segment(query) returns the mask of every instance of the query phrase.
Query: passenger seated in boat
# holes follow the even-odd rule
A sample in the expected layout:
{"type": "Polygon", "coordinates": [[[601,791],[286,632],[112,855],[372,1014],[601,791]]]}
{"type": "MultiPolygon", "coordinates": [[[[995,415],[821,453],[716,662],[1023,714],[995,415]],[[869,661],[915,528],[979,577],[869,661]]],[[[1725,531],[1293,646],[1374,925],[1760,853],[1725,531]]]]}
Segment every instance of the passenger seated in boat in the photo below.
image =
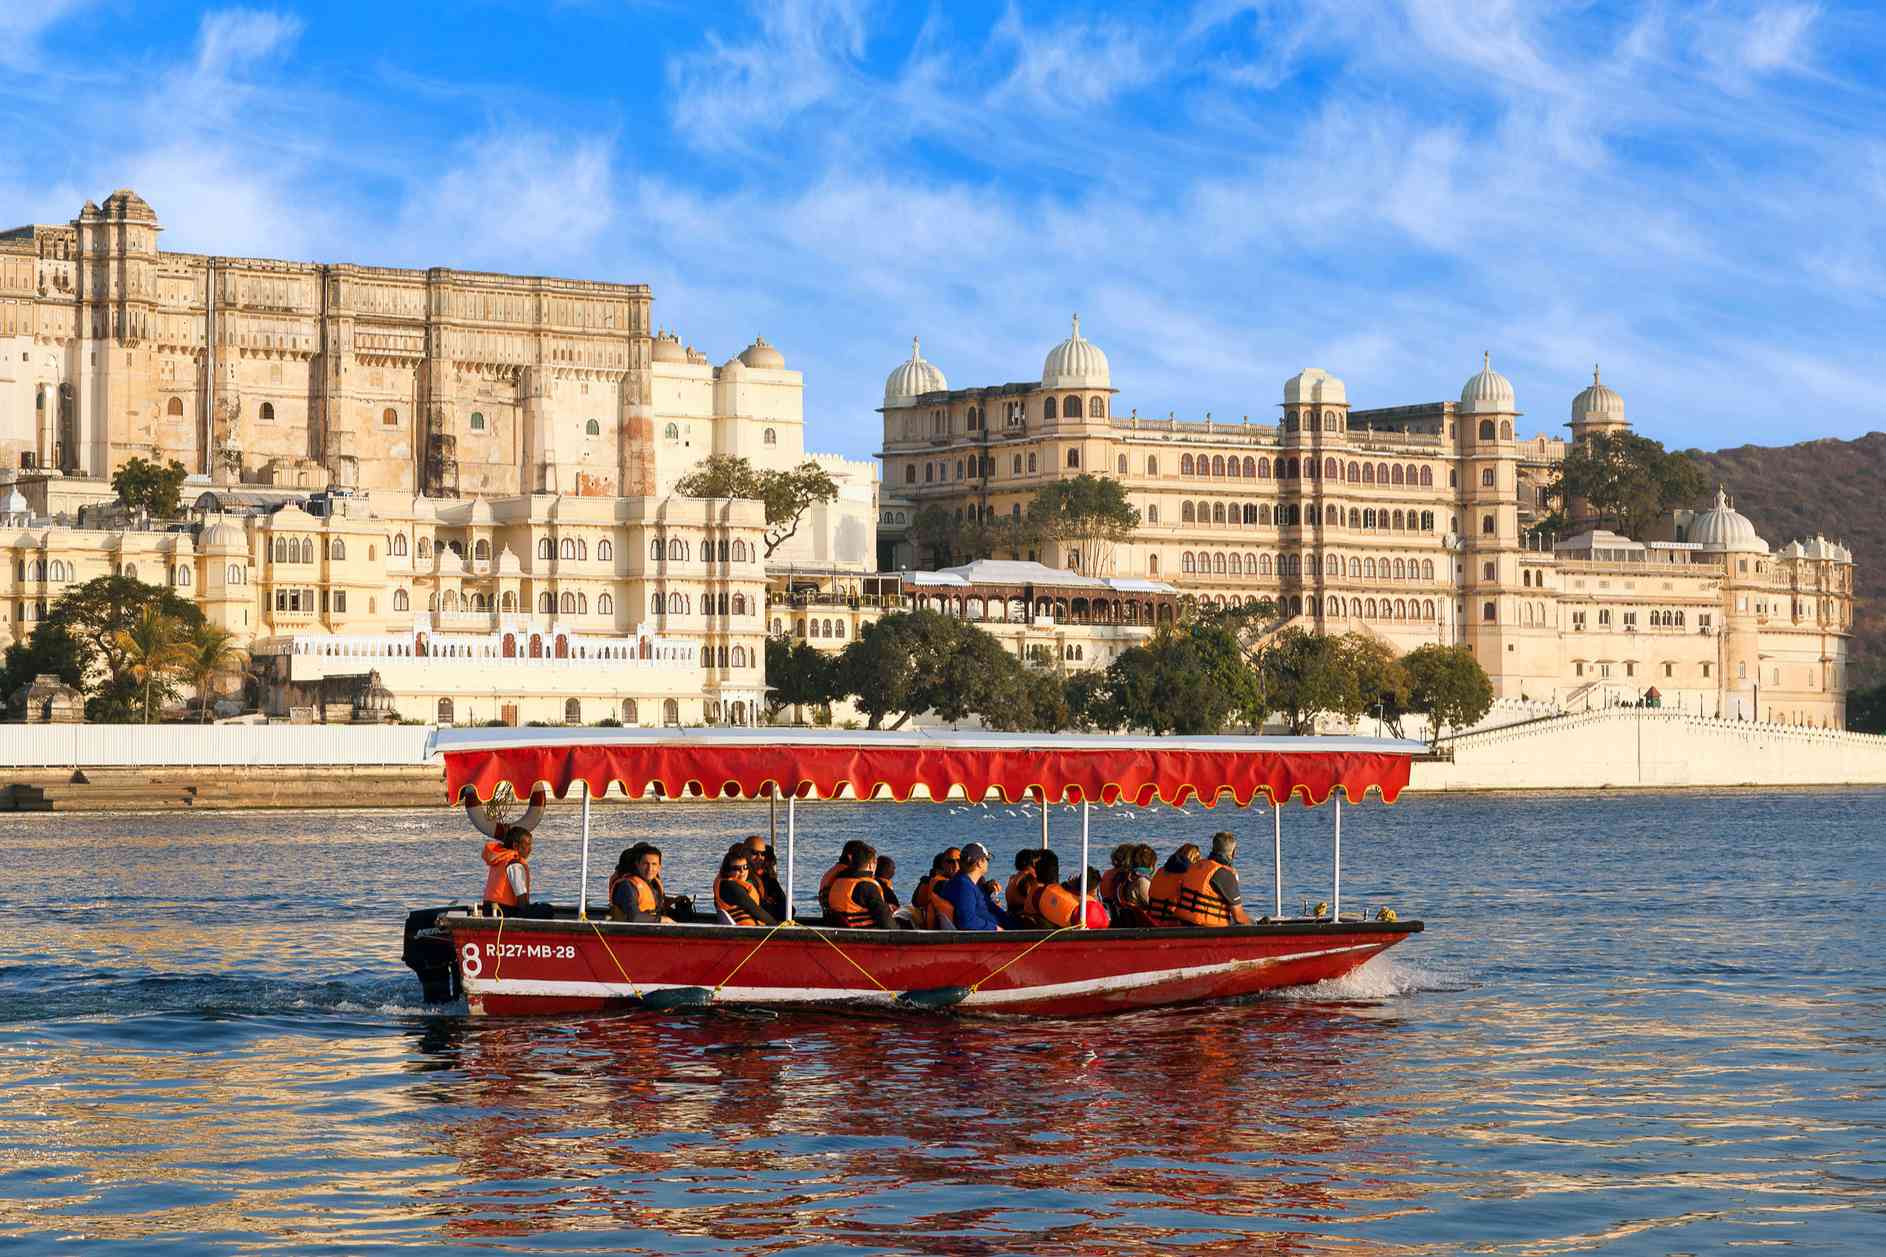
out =
{"type": "Polygon", "coordinates": [[[961,849],[958,871],[932,892],[933,901],[948,908],[952,928],[959,930],[998,930],[1004,928],[1004,915],[995,903],[993,893],[982,883],[990,858],[988,851],[979,843],[971,843],[961,849]]]}
{"type": "Polygon", "coordinates": [[[1179,925],[1177,910],[1181,883],[1186,873],[1201,854],[1197,844],[1185,843],[1178,848],[1159,871],[1149,879],[1148,912],[1154,925],[1164,927],[1179,925]]]}
{"type": "Polygon", "coordinates": [[[857,853],[849,867],[833,879],[827,891],[827,905],[824,922],[828,927],[893,929],[892,910],[884,899],[875,876],[876,850],[859,841],[857,853]]]}
{"type": "Polygon", "coordinates": [[[1062,928],[1075,923],[1080,901],[1076,893],[1069,891],[1061,882],[1058,858],[1050,849],[1039,852],[1035,865],[1039,883],[1030,894],[1026,909],[1027,924],[1032,928],[1062,928]]]}
{"type": "Polygon", "coordinates": [[[1134,844],[1126,843],[1115,846],[1110,857],[1110,867],[1101,877],[1098,890],[1101,899],[1111,913],[1117,911],[1119,887],[1128,872],[1134,844]]]}
{"type": "Polygon", "coordinates": [[[777,920],[784,918],[786,896],[777,876],[776,854],[770,842],[759,834],[747,836],[744,843],[749,859],[749,882],[755,889],[762,907],[777,920]]]}
{"type": "Polygon", "coordinates": [[[939,889],[958,872],[959,849],[949,848],[933,857],[932,869],[920,881],[913,892],[911,903],[913,916],[919,929],[953,929],[953,909],[947,901],[939,898],[939,889]]]}
{"type": "Polygon", "coordinates": [[[1017,852],[1015,859],[1015,871],[1008,881],[1005,893],[1006,908],[1011,918],[1018,918],[1025,913],[1028,896],[1039,883],[1035,873],[1035,863],[1040,853],[1038,849],[1026,848],[1017,852]]]}
{"type": "Polygon", "coordinates": [[[1212,836],[1212,856],[1196,861],[1181,878],[1175,915],[1179,924],[1201,927],[1221,927],[1233,924],[1248,925],[1251,921],[1242,906],[1239,881],[1233,865],[1237,848],[1237,838],[1233,833],[1221,831],[1212,836]]]}
{"type": "Polygon", "coordinates": [[[841,849],[840,859],[822,876],[819,886],[818,900],[822,913],[828,909],[827,897],[831,883],[850,869],[859,850],[866,845],[862,840],[854,839],[847,841],[841,849]]]}
{"type": "Polygon", "coordinates": [[[608,886],[610,901],[610,920],[651,923],[669,920],[663,914],[663,895],[660,881],[661,851],[650,843],[639,843],[622,852],[608,886]]]}
{"type": "Polygon", "coordinates": [[[1154,924],[1149,910],[1150,898],[1150,881],[1156,861],[1156,854],[1150,846],[1142,844],[1132,846],[1128,869],[1117,884],[1116,902],[1113,914],[1113,925],[1117,928],[1144,928],[1154,924]]]}
{"type": "Polygon", "coordinates": [[[896,867],[894,858],[888,855],[879,855],[875,867],[875,877],[880,886],[881,893],[894,912],[903,905],[894,889],[894,879],[896,867]]]}
{"type": "Polygon", "coordinates": [[[780,920],[766,909],[750,879],[752,862],[747,843],[735,843],[723,858],[714,886],[714,899],[718,921],[724,924],[773,926],[780,920]]]}
{"type": "MultiPolygon", "coordinates": [[[[1087,870],[1084,922],[1087,929],[1106,929],[1111,923],[1112,915],[1097,889],[1102,879],[1101,871],[1090,866],[1087,870]]],[[[1080,877],[1076,876],[1063,883],[1065,889],[1078,897],[1081,889],[1080,877]]]]}
{"type": "Polygon", "coordinates": [[[533,846],[533,835],[527,828],[506,826],[499,829],[499,836],[484,844],[483,856],[489,870],[482,898],[486,915],[503,916],[521,915],[530,904],[530,876],[528,862],[533,846]]]}

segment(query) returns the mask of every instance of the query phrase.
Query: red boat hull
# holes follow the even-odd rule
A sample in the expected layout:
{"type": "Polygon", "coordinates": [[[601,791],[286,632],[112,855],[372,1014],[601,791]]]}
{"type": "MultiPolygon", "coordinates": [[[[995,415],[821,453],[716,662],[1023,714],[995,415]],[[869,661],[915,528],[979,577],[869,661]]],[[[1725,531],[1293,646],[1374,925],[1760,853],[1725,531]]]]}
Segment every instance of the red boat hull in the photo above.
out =
{"type": "Polygon", "coordinates": [[[1422,927],[1420,922],[1288,922],[1219,929],[1105,930],[1047,935],[1041,932],[944,932],[844,930],[791,926],[776,930],[708,925],[638,925],[558,919],[493,919],[453,913],[437,923],[449,932],[462,986],[473,1014],[511,1016],[587,1012],[627,1006],[648,993],[676,988],[705,988],[717,1003],[772,1006],[858,1003],[890,1005],[907,992],[969,989],[955,1007],[982,1014],[1088,1015],[1240,996],[1338,978],[1422,927]]]}

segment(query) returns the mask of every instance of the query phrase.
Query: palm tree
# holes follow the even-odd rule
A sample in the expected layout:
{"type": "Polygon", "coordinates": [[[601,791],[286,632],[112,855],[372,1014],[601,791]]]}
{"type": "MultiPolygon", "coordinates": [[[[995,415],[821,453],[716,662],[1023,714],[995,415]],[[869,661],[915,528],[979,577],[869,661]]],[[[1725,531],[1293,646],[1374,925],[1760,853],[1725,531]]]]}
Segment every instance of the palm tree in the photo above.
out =
{"type": "Polygon", "coordinates": [[[154,608],[147,608],[130,628],[117,632],[115,643],[125,660],[127,674],[144,690],[144,723],[150,723],[152,705],[156,690],[179,672],[185,660],[178,621],[154,608]]]}
{"type": "Polygon", "coordinates": [[[194,627],[181,643],[181,675],[195,688],[201,710],[200,718],[206,724],[213,701],[216,682],[226,676],[239,675],[246,667],[250,656],[236,644],[236,636],[228,630],[205,623],[194,627]]]}

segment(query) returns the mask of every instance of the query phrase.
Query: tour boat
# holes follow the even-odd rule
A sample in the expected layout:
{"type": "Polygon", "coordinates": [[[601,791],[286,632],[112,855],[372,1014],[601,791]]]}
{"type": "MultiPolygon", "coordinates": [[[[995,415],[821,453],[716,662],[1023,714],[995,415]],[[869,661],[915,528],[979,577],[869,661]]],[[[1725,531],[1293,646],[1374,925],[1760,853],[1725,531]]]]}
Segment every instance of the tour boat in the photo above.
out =
{"type": "MultiPolygon", "coordinates": [[[[407,919],[406,956],[432,1002],[463,997],[473,1015],[532,1015],[718,1004],[756,1006],[883,1005],[997,1014],[1084,1015],[1235,997],[1338,978],[1423,927],[1419,921],[1343,912],[1341,893],[1341,804],[1373,793],[1391,804],[1406,785],[1419,743],[1367,738],[1103,737],[900,731],[557,729],[479,729],[435,731],[429,749],[443,758],[447,798],[478,818],[492,798],[527,801],[532,812],[575,791],[582,806],[583,864],[579,902],[547,917],[486,916],[475,906],[416,911],[407,919]],[[1274,911],[1250,924],[1211,928],[1131,928],[995,931],[839,929],[792,917],[777,927],[727,925],[708,918],[657,924],[610,922],[606,908],[588,904],[590,801],[613,786],[633,799],[784,800],[783,881],[789,905],[835,854],[836,843],[802,868],[796,857],[802,799],[887,799],[902,803],[1032,804],[1040,808],[1046,846],[1049,803],[1079,804],[1081,870],[1087,869],[1090,807],[1271,802],[1274,911]],[[1334,861],[1329,903],[1312,916],[1285,917],[1282,899],[1281,803],[1333,804],[1334,861]]],[[[992,871],[1006,868],[1009,852],[996,852],[992,871]]]]}

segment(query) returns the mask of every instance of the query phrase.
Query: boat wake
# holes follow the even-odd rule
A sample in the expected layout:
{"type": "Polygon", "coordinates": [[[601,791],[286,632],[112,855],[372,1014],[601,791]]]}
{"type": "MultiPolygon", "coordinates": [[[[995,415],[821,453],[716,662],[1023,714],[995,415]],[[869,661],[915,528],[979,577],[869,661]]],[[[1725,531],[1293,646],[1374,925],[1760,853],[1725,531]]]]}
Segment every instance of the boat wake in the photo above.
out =
{"type": "Polygon", "coordinates": [[[1275,998],[1310,1003],[1379,1003],[1424,992],[1467,991],[1473,984],[1466,976],[1411,963],[1390,953],[1375,956],[1348,975],[1307,986],[1276,991],[1275,998]]]}
{"type": "Polygon", "coordinates": [[[16,1022],[190,1016],[212,1021],[345,1015],[375,1018],[407,1018],[464,1013],[463,1004],[429,1007],[421,1003],[417,983],[407,974],[390,975],[362,972],[311,979],[254,978],[194,973],[32,972],[16,967],[0,976],[0,1025],[16,1022]]]}

